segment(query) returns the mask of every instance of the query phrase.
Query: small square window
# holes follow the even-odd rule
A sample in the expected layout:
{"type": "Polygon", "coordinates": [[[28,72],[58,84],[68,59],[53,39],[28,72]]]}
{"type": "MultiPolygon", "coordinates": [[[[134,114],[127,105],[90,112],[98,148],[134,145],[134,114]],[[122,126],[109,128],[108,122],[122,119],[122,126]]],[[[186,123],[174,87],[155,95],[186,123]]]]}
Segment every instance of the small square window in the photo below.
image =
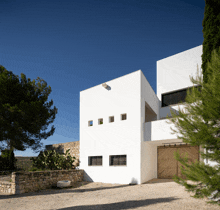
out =
{"type": "Polygon", "coordinates": [[[121,120],[126,120],[127,118],[126,114],[122,114],[121,116],[121,120]]]}
{"type": "Polygon", "coordinates": [[[88,124],[88,126],[93,126],[93,121],[89,121],[88,124]]]}
{"type": "Polygon", "coordinates": [[[99,118],[101,119],[98,119],[98,124],[103,124],[103,118],[99,118]]]}
{"type": "Polygon", "coordinates": [[[110,116],[112,117],[109,117],[109,122],[114,122],[114,116],[110,116]]]}

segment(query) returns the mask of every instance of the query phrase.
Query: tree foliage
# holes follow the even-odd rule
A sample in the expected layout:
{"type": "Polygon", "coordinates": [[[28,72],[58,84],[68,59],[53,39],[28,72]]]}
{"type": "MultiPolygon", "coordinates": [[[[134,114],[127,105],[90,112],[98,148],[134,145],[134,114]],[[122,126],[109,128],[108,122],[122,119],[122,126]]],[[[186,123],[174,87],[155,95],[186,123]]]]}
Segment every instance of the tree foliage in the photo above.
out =
{"type": "Polygon", "coordinates": [[[22,72],[21,75],[20,81],[18,76],[14,75],[11,71],[7,71],[4,67],[0,65],[0,144],[1,142],[0,148],[1,150],[6,148],[5,144],[8,144],[8,147],[14,149],[23,151],[30,147],[33,151],[39,151],[42,147],[41,139],[46,139],[50,136],[56,131],[53,125],[49,132],[40,132],[46,130],[48,125],[53,122],[57,113],[57,108],[49,109],[53,104],[53,99],[48,103],[44,103],[46,102],[51,91],[51,86],[47,87],[47,83],[43,80],[38,77],[37,79],[39,82],[35,85],[35,80],[31,81],[28,77],[28,81],[25,76],[22,72]]]}
{"type": "Polygon", "coordinates": [[[217,51],[220,44],[220,1],[218,0],[205,0],[205,9],[203,23],[202,22],[203,28],[203,35],[204,39],[203,44],[202,65],[202,66],[204,81],[206,84],[208,81],[208,75],[212,73],[207,70],[207,62],[210,62],[211,58],[211,53],[215,48],[217,51]]]}
{"type": "Polygon", "coordinates": [[[176,126],[177,130],[172,129],[173,133],[177,133],[178,139],[183,139],[183,142],[191,144],[193,146],[201,146],[208,153],[200,151],[201,157],[208,160],[217,162],[215,166],[206,165],[204,162],[195,162],[189,165],[187,157],[180,157],[179,153],[175,153],[175,159],[179,161],[184,167],[181,168],[182,174],[186,176],[185,180],[177,176],[173,179],[178,183],[186,187],[187,190],[195,192],[194,197],[199,197],[210,196],[213,191],[219,192],[215,196],[215,198],[220,197],[220,51],[214,50],[212,54],[211,61],[207,65],[207,69],[214,73],[208,76],[209,83],[205,83],[198,74],[196,79],[190,78],[194,85],[201,85],[201,93],[197,88],[193,88],[192,91],[187,91],[185,106],[184,110],[178,109],[178,114],[170,109],[173,118],[166,117],[169,119],[169,124],[172,123],[176,126]],[[196,182],[196,184],[189,184],[186,180],[190,180],[196,182]]]}
{"type": "Polygon", "coordinates": [[[1,152],[2,153],[0,157],[0,171],[11,170],[15,170],[16,168],[16,163],[17,159],[15,158],[14,153],[12,149],[8,150],[10,149],[6,149],[1,152]]]}

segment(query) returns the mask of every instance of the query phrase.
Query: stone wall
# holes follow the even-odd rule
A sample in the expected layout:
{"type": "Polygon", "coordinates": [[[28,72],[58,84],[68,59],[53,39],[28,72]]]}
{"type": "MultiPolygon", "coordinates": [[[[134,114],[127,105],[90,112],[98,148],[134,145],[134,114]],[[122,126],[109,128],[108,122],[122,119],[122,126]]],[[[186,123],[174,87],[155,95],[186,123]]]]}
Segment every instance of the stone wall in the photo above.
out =
{"type": "Polygon", "coordinates": [[[79,165],[79,154],[80,148],[79,141],[73,141],[75,142],[59,143],[60,144],[46,145],[45,148],[47,150],[57,150],[55,151],[61,154],[65,153],[66,151],[66,150],[70,149],[70,151],[69,151],[71,155],[72,156],[76,157],[76,159],[74,163],[73,164],[75,167],[79,165]]]}
{"type": "Polygon", "coordinates": [[[14,183],[7,181],[0,181],[0,193],[9,194],[13,194],[11,193],[15,191],[15,183],[14,183]]]}
{"type": "Polygon", "coordinates": [[[0,192],[5,193],[15,194],[19,194],[29,192],[34,192],[40,190],[51,188],[54,186],[56,186],[58,181],[67,180],[71,181],[71,186],[73,186],[78,182],[83,181],[83,178],[84,170],[77,170],[73,169],[75,170],[61,170],[45,171],[23,172],[13,172],[11,178],[11,182],[7,181],[0,181],[0,192]]]}

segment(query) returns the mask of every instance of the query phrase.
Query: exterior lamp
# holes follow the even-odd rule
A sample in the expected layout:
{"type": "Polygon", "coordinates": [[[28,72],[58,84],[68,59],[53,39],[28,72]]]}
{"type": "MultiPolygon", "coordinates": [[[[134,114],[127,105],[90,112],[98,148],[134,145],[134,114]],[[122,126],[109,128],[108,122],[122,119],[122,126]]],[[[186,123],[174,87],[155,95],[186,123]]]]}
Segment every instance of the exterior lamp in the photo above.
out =
{"type": "Polygon", "coordinates": [[[107,89],[108,85],[105,83],[103,83],[102,86],[107,89]]]}

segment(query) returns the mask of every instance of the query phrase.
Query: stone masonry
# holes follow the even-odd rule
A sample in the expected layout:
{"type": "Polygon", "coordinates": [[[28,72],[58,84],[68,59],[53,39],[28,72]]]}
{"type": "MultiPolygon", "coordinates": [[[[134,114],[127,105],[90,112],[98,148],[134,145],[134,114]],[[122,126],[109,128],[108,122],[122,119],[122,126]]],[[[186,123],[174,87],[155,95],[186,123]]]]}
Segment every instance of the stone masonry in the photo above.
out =
{"type": "Polygon", "coordinates": [[[73,186],[78,182],[84,181],[83,180],[83,178],[84,170],[78,170],[72,169],[74,170],[61,170],[45,171],[23,172],[13,172],[11,176],[11,181],[0,181],[0,193],[11,194],[19,194],[29,192],[34,192],[40,190],[51,188],[51,187],[56,186],[58,181],[67,180],[71,181],[71,186],[73,186]]]}
{"type": "Polygon", "coordinates": [[[69,151],[71,155],[72,156],[76,157],[75,162],[73,164],[75,167],[78,166],[80,161],[79,160],[79,154],[80,148],[79,141],[73,141],[75,142],[59,143],[60,144],[47,145],[45,146],[46,150],[57,150],[55,151],[61,154],[65,153],[66,151],[66,150],[70,149],[70,151],[69,151]]]}

